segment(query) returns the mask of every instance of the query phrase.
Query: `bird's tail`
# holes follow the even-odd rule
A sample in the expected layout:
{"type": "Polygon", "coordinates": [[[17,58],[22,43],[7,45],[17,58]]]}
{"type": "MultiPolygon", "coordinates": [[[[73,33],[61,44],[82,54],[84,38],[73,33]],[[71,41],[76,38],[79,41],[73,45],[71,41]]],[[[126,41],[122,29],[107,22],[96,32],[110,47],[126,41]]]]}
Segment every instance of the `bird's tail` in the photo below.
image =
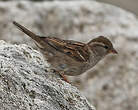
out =
{"type": "Polygon", "coordinates": [[[15,21],[13,21],[13,24],[20,30],[26,34],[30,37],[37,42],[41,41],[40,40],[40,37],[29,30],[15,21]]]}

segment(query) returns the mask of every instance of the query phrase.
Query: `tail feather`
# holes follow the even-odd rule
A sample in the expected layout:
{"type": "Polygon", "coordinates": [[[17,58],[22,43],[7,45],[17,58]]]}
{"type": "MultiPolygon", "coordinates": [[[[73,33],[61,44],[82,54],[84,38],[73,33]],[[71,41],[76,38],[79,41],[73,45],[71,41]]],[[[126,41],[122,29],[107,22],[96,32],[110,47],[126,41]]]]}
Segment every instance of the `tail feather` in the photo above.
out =
{"type": "Polygon", "coordinates": [[[35,34],[26,28],[15,21],[13,21],[13,24],[20,30],[26,34],[33,39],[38,42],[40,41],[40,38],[35,34]]]}

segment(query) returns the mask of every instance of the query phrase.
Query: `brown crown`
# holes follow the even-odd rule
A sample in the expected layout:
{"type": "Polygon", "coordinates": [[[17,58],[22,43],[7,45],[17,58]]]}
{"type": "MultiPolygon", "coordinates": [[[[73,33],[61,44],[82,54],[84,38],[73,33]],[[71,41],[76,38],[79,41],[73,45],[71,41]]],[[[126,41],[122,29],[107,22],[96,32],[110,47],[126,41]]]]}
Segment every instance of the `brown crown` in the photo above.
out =
{"type": "Polygon", "coordinates": [[[110,47],[114,47],[113,46],[110,40],[103,36],[99,36],[99,37],[91,40],[88,44],[92,43],[93,42],[97,42],[102,43],[110,47]]]}

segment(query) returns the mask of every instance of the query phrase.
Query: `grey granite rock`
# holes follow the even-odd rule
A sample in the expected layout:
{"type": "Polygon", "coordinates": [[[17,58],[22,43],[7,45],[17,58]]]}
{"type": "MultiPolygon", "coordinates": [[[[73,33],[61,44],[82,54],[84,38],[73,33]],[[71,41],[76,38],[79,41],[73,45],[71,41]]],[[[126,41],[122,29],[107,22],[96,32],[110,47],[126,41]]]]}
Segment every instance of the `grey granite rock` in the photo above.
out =
{"type": "MultiPolygon", "coordinates": [[[[89,0],[23,0],[26,1],[39,2],[48,1],[52,1],[50,2],[57,1],[89,1],[89,0]]],[[[24,1],[22,0],[0,0],[1,1],[5,1],[3,2],[7,1],[5,2],[10,1],[24,1]]],[[[94,1],[95,0],[91,0],[90,1],[94,1]]]]}
{"type": "Polygon", "coordinates": [[[0,41],[0,110],[95,110],[88,102],[84,96],[82,96],[80,92],[74,87],[64,81],[62,81],[58,75],[54,73],[50,72],[48,68],[49,66],[44,60],[41,54],[37,51],[26,45],[14,45],[8,44],[3,41],[0,41]]]}
{"type": "Polygon", "coordinates": [[[20,2],[0,2],[0,17],[1,15],[0,22],[0,30],[1,30],[0,34],[0,38],[9,42],[27,43],[28,42],[31,46],[32,42],[29,43],[28,37],[19,37],[19,35],[25,35],[19,31],[15,29],[11,22],[15,20],[19,22],[30,29],[34,32],[40,35],[47,35],[56,36],[62,38],[69,39],[80,40],[85,42],[88,41],[94,37],[99,35],[112,36],[122,35],[123,36],[128,36],[137,37],[138,33],[137,29],[134,28],[138,26],[137,20],[134,15],[123,10],[119,8],[105,4],[100,3],[92,1],[82,2],[84,1],[78,2],[80,1],[72,2],[61,2],[57,1],[51,2],[41,2],[43,3],[35,2],[30,2],[24,1],[20,2]]]}
{"type": "Polygon", "coordinates": [[[15,20],[26,26],[34,32],[40,35],[51,35],[62,38],[67,39],[72,39],[80,41],[86,42],[98,35],[103,35],[109,37],[112,41],[119,54],[116,56],[109,56],[107,57],[97,65],[89,72],[77,77],[71,77],[71,79],[79,88],[85,95],[93,105],[95,105],[98,110],[137,110],[138,106],[138,52],[138,20],[135,15],[131,13],[121,9],[117,7],[92,1],[82,2],[77,1],[75,2],[57,2],[59,1],[36,3],[22,1],[24,2],[0,2],[0,38],[6,40],[7,42],[26,43],[32,46],[32,40],[31,40],[21,32],[14,27],[11,22],[15,20]]]}
{"type": "Polygon", "coordinates": [[[122,0],[96,0],[96,1],[108,3],[113,5],[118,6],[131,12],[137,15],[138,17],[138,10],[137,12],[138,8],[138,0],[124,0],[126,1],[122,0]]]}

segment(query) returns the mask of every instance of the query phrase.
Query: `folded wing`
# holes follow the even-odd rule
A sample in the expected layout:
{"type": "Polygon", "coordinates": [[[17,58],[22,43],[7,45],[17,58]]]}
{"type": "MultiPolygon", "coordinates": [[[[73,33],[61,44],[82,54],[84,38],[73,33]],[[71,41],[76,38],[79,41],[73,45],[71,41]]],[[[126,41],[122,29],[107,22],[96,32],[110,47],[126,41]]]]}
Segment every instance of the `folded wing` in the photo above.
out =
{"type": "Polygon", "coordinates": [[[86,62],[89,58],[89,54],[88,49],[86,45],[86,44],[80,42],[68,40],[62,40],[57,38],[51,37],[46,37],[45,40],[47,43],[58,51],[59,51],[69,56],[70,57],[71,57],[77,61],[82,62],[86,62]]]}

